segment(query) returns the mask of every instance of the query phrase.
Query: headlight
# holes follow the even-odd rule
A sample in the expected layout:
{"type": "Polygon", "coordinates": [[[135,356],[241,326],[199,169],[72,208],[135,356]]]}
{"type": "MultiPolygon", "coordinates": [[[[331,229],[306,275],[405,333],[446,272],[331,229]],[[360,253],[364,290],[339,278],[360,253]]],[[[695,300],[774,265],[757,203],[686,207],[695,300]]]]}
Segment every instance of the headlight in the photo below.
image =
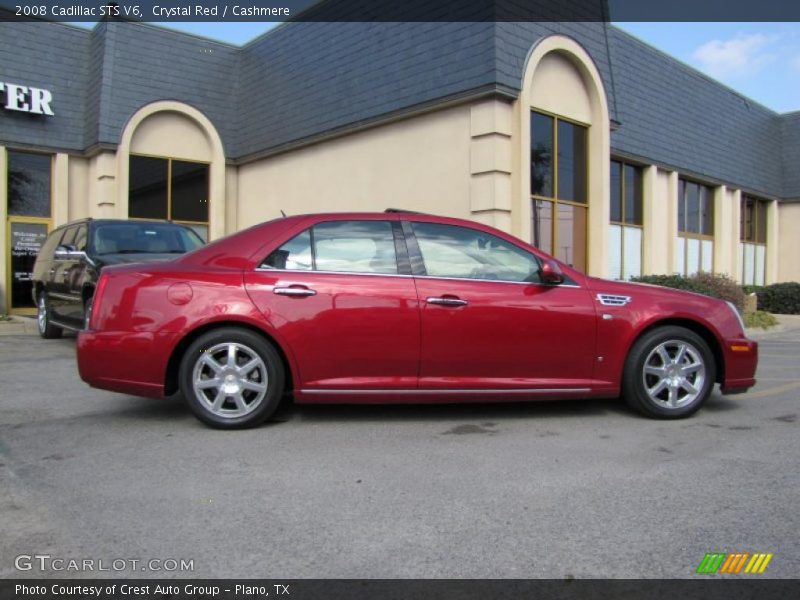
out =
{"type": "Polygon", "coordinates": [[[729,301],[725,301],[731,310],[735,315],[740,325],[742,332],[746,331],[745,330],[745,324],[742,317],[740,313],[734,304],[729,301]]]}

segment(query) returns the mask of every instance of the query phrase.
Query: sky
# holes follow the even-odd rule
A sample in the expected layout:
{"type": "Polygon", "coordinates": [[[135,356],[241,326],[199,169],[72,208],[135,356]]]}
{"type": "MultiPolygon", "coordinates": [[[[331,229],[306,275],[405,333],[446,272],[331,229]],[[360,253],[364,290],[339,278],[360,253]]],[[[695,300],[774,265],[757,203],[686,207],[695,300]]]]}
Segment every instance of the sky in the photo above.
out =
{"type": "MultiPolygon", "coordinates": [[[[631,34],[717,80],[761,104],[778,112],[800,111],[800,22],[771,23],[640,23],[626,22],[614,24],[631,34]]],[[[168,27],[239,45],[246,43],[272,27],[276,23],[171,23],[168,27]]]]}

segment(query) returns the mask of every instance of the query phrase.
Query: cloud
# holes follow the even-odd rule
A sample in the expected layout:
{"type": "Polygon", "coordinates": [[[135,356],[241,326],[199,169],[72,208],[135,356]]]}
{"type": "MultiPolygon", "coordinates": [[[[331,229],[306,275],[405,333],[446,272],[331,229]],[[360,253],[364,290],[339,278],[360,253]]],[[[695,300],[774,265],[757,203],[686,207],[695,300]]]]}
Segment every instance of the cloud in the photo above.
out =
{"type": "Polygon", "coordinates": [[[750,75],[756,73],[777,57],[768,50],[770,46],[777,40],[778,36],[756,33],[745,35],[740,34],[728,40],[712,40],[701,45],[693,52],[692,56],[704,70],[713,76],[721,78],[750,75]]]}

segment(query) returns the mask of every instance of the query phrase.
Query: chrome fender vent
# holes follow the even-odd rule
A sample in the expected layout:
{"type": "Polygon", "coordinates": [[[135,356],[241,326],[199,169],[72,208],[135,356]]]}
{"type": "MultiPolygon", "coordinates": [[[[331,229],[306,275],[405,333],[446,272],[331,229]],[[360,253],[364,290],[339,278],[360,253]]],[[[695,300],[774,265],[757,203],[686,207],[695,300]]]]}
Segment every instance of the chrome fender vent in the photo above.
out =
{"type": "Polygon", "coordinates": [[[629,296],[606,294],[599,293],[596,297],[599,302],[604,306],[614,306],[619,307],[624,306],[631,302],[631,297],[629,296]]]}

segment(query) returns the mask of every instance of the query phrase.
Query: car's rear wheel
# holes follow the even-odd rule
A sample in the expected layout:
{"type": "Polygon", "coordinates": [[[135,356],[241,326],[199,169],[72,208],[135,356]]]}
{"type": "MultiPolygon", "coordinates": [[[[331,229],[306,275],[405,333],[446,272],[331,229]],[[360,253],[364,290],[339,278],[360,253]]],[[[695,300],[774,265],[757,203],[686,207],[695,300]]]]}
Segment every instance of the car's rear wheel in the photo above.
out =
{"type": "Polygon", "coordinates": [[[623,396],[630,406],[649,417],[667,419],[686,417],[696,412],[711,394],[715,379],[716,367],[713,355],[706,341],[694,332],[683,327],[664,326],[647,333],[635,343],[627,358],[623,378],[623,396]]]}
{"type": "Polygon", "coordinates": [[[251,427],[261,423],[271,416],[279,405],[284,389],[285,375],[282,360],[272,344],[256,333],[243,329],[226,327],[206,333],[193,342],[183,356],[179,375],[181,391],[193,413],[201,420],[210,426],[227,429],[251,427]]]}
{"type": "Polygon", "coordinates": [[[60,338],[64,332],[62,328],[52,324],[50,316],[50,309],[45,292],[41,291],[38,296],[37,307],[37,323],[39,335],[45,339],[51,339],[60,338]]]}

